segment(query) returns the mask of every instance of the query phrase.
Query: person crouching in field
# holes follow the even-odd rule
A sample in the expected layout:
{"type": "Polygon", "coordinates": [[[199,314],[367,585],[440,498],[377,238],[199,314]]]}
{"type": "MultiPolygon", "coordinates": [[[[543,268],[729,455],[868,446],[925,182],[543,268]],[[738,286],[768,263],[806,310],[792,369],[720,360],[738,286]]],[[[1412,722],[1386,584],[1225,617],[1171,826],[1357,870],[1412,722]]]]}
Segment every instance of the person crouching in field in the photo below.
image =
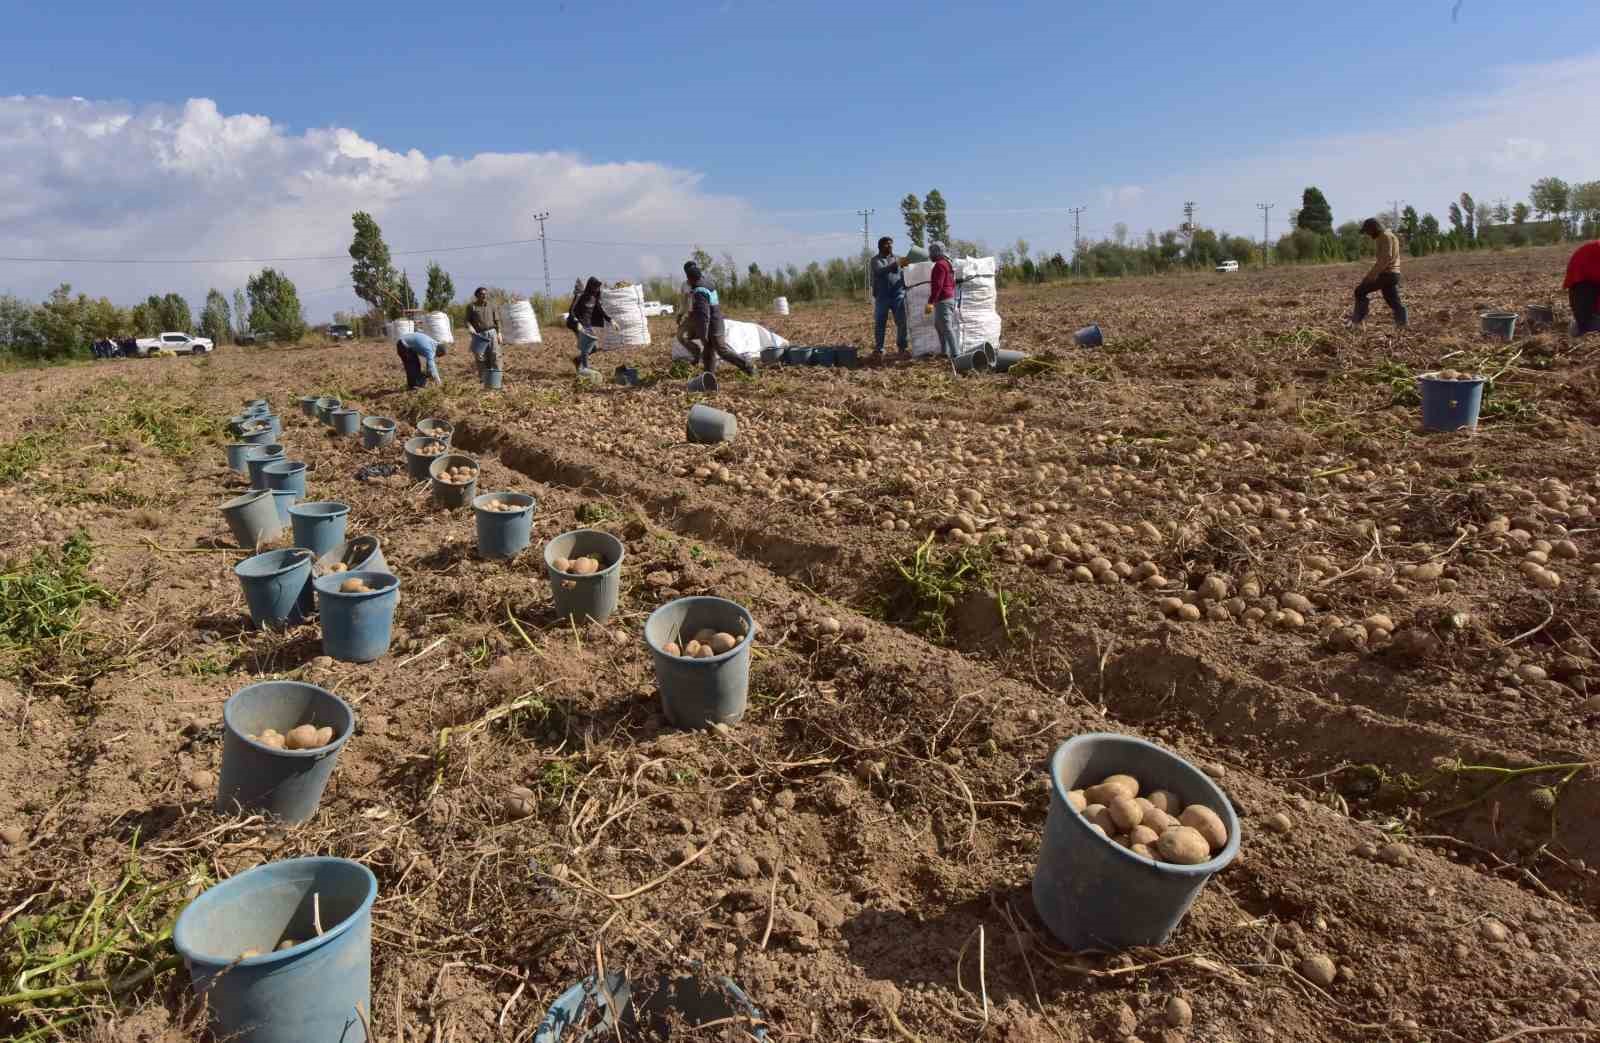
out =
{"type": "Polygon", "coordinates": [[[705,279],[699,266],[691,261],[683,267],[691,289],[691,306],[680,340],[698,357],[706,372],[714,372],[718,356],[734,365],[748,376],[756,376],[755,367],[728,347],[725,340],[725,328],[717,290],[705,279]]]}
{"type": "Polygon", "coordinates": [[[573,360],[579,374],[588,369],[588,357],[598,347],[598,337],[595,330],[608,324],[610,320],[601,303],[602,284],[598,278],[590,277],[584,286],[582,292],[575,297],[567,317],[567,326],[576,334],[578,355],[573,360]]]}
{"type": "Polygon", "coordinates": [[[438,345],[434,339],[421,332],[403,334],[396,342],[396,352],[405,368],[408,390],[415,390],[426,386],[430,379],[436,384],[443,385],[436,363],[438,345]]]}
{"type": "Polygon", "coordinates": [[[1581,245],[1570,257],[1563,285],[1567,292],[1573,320],[1568,332],[1575,338],[1591,333],[1600,333],[1600,239],[1581,245]]]}
{"type": "Polygon", "coordinates": [[[1372,293],[1379,292],[1393,314],[1395,326],[1403,328],[1408,324],[1408,312],[1400,297],[1399,246],[1398,236],[1383,228],[1376,219],[1369,218],[1362,225],[1361,232],[1375,240],[1377,253],[1375,263],[1354,292],[1355,306],[1349,320],[1352,326],[1360,326],[1369,313],[1369,299],[1372,293]]]}

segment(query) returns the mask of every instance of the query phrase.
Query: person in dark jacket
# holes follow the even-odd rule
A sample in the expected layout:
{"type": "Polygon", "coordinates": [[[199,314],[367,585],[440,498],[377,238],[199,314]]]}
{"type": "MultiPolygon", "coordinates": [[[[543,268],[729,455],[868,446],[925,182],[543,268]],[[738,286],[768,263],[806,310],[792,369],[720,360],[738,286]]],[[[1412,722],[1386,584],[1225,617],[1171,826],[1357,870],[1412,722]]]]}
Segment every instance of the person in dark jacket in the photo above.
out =
{"type": "Polygon", "coordinates": [[[579,373],[588,369],[588,359],[590,354],[597,349],[598,337],[595,330],[608,324],[610,320],[601,303],[602,284],[598,278],[590,277],[579,294],[575,296],[568,313],[567,326],[575,333],[578,353],[573,360],[579,373]]]}
{"type": "Polygon", "coordinates": [[[734,365],[747,376],[756,376],[755,367],[730,349],[725,340],[725,328],[717,290],[705,278],[698,264],[691,261],[683,266],[690,288],[690,311],[684,323],[682,339],[686,346],[698,356],[706,372],[714,372],[718,356],[734,365]]]}
{"type": "Polygon", "coordinates": [[[894,255],[892,237],[884,236],[878,240],[878,252],[869,263],[871,290],[874,301],[874,359],[882,360],[888,317],[892,314],[895,320],[898,352],[903,355],[908,352],[908,326],[905,306],[906,288],[902,270],[907,261],[894,255]]]}

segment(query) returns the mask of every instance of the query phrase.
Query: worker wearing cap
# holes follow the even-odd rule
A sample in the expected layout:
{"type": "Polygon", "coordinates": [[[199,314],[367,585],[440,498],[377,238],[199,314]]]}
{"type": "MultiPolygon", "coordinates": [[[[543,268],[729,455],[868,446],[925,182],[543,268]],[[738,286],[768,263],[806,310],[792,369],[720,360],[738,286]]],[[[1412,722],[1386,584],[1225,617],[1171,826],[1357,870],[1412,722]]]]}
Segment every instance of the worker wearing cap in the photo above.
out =
{"type": "Polygon", "coordinates": [[[684,269],[690,288],[690,306],[688,315],[681,328],[680,339],[698,359],[707,373],[715,371],[717,356],[736,366],[747,376],[756,376],[755,367],[729,348],[725,339],[725,327],[717,291],[704,277],[699,265],[691,261],[685,264],[684,269]]]}
{"type": "Polygon", "coordinates": [[[892,313],[895,319],[898,351],[902,356],[908,353],[908,328],[905,304],[906,288],[902,271],[904,260],[893,255],[893,237],[885,236],[878,240],[878,254],[871,259],[869,266],[871,287],[874,300],[874,360],[882,360],[888,315],[892,313]]]}
{"type": "Polygon", "coordinates": [[[933,261],[929,284],[929,300],[924,313],[933,315],[943,354],[952,360],[958,352],[957,322],[955,292],[957,281],[954,274],[953,266],[942,243],[934,242],[928,250],[933,261]]]}
{"type": "Polygon", "coordinates": [[[498,349],[500,334],[498,323],[498,311],[489,300],[487,289],[480,286],[475,291],[473,300],[467,306],[465,316],[471,338],[470,349],[481,368],[496,370],[500,368],[498,349]]]}
{"type": "Polygon", "coordinates": [[[442,386],[442,379],[436,366],[437,341],[422,332],[413,332],[402,335],[396,342],[396,352],[406,370],[408,390],[415,390],[426,386],[430,379],[435,383],[442,386]]]}
{"type": "Polygon", "coordinates": [[[1573,320],[1568,332],[1575,338],[1591,333],[1600,333],[1600,239],[1581,245],[1570,258],[1563,285],[1567,292],[1573,320]]]}
{"type": "Polygon", "coordinates": [[[1352,326],[1360,326],[1368,315],[1370,294],[1379,292],[1392,312],[1395,325],[1404,329],[1408,321],[1408,312],[1400,297],[1399,246],[1398,238],[1393,232],[1383,228],[1375,218],[1369,218],[1361,225],[1361,232],[1376,241],[1376,261],[1354,292],[1355,304],[1349,320],[1352,326]]]}

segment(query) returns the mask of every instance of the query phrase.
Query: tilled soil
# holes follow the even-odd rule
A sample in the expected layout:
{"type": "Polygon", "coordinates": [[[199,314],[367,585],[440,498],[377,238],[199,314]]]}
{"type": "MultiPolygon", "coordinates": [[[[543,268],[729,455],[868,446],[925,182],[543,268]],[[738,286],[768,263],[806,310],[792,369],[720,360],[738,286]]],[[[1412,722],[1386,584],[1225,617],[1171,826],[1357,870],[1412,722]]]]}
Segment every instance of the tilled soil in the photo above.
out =
{"type": "MultiPolygon", "coordinates": [[[[16,564],[81,527],[96,548],[89,572],[115,599],[88,605],[76,638],[14,655],[0,715],[12,738],[0,755],[0,917],[20,923],[47,906],[76,911],[134,862],[148,881],[214,880],[275,858],[314,852],[357,857],[376,872],[373,1032],[386,1039],[529,1039],[552,998],[602,965],[644,977],[669,967],[729,975],[755,1000],[776,1039],[1475,1040],[1600,1035],[1595,721],[1600,720],[1599,345],[1543,331],[1494,345],[1475,335],[1479,310],[1551,300],[1565,253],[1526,251],[1409,264],[1410,331],[1341,326],[1355,268],[1314,268],[1001,290],[1007,342],[1037,363],[1018,374],[956,379],[937,361],[731,375],[708,401],[739,416],[738,439],[714,448],[685,442],[686,391],[665,360],[670,322],[653,322],[656,346],[595,360],[646,369],[645,388],[576,385],[563,330],[509,356],[504,392],[480,393],[464,350],[443,359],[447,387],[408,395],[391,346],[224,350],[212,359],[130,361],[5,375],[0,462],[10,519],[0,550],[16,564]],[[1028,888],[1048,804],[1045,764],[1063,739],[1089,730],[1136,733],[1190,758],[1220,782],[1241,815],[1242,846],[1165,947],[1111,956],[1063,952],[1036,917],[1028,888]],[[258,395],[283,417],[288,458],[307,461],[310,497],[350,504],[350,532],[376,535],[403,588],[393,649],[377,664],[325,660],[314,622],[282,634],[252,630],[231,567],[240,559],[216,506],[245,485],[223,465],[221,421],[258,395]],[[318,817],[299,829],[211,810],[226,696],[269,676],[313,680],[353,702],[359,719],[318,817]],[[736,599],[758,620],[748,715],[731,729],[683,733],[663,720],[641,628],[650,609],[690,593],[736,599]],[[404,475],[399,445],[427,415],[453,422],[455,446],[480,460],[479,489],[535,496],[535,545],[508,563],[477,558],[471,511],[442,512],[404,475]],[[626,544],[621,613],[604,625],[574,626],[552,616],[540,545],[581,525],[609,530],[626,544]],[[1410,377],[1441,366],[1496,376],[1477,434],[1422,432],[1410,377]],[[394,446],[369,452],[299,413],[298,396],[325,393],[402,423],[394,446]],[[1105,349],[1075,348],[1070,331],[1092,320],[1106,329],[1105,349]],[[507,808],[513,786],[534,792],[531,815],[507,808]],[[1331,983],[1303,973],[1322,955],[1338,969],[1331,983]],[[395,477],[357,479],[373,463],[402,465],[395,477]]],[[[198,1023],[178,971],[61,1030],[68,1038],[192,1039],[198,1023]]],[[[765,321],[798,343],[865,343],[861,306],[828,305],[765,321]]],[[[17,1035],[62,1016],[10,1007],[0,1025],[17,1035]]]]}

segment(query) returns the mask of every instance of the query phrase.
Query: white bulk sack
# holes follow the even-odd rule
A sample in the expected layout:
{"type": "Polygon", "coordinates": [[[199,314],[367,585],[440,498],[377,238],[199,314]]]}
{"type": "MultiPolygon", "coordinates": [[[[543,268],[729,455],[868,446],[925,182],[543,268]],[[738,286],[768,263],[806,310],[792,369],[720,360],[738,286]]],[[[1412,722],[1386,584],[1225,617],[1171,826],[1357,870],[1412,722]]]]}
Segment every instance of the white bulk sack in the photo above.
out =
{"type": "Polygon", "coordinates": [[[424,333],[439,343],[453,345],[455,341],[449,316],[445,312],[439,311],[426,313],[423,319],[422,328],[424,333]]]}
{"type": "Polygon", "coordinates": [[[643,311],[644,289],[642,285],[634,284],[626,286],[602,288],[601,293],[601,305],[609,320],[601,333],[601,348],[609,349],[650,345],[648,321],[643,311]]]}
{"type": "Polygon", "coordinates": [[[790,314],[790,306],[786,296],[780,296],[774,299],[773,306],[773,310],[776,315],[782,316],[786,316],[790,314]]]}
{"type": "MultiPolygon", "coordinates": [[[[1000,347],[1002,321],[996,309],[995,258],[952,258],[953,271],[958,282],[956,287],[958,351],[969,351],[984,343],[1000,347]]],[[[924,314],[929,298],[932,262],[917,262],[904,269],[907,292],[906,301],[911,353],[915,358],[942,354],[933,316],[924,314]]],[[[892,335],[893,316],[888,321],[890,326],[892,335]]]]}
{"type": "Polygon", "coordinates": [[[390,323],[391,331],[391,337],[397,340],[401,337],[416,331],[415,323],[411,320],[407,319],[395,319],[390,323]]]}
{"type": "MultiPolygon", "coordinates": [[[[789,345],[788,340],[755,323],[724,319],[724,338],[730,349],[742,358],[757,360],[763,348],[783,348],[789,345]]],[[[698,358],[678,339],[674,337],[671,352],[673,358],[699,362],[698,358]]]]}
{"type": "Polygon", "coordinates": [[[502,313],[501,331],[503,342],[508,345],[534,344],[543,342],[537,318],[529,301],[524,299],[514,299],[505,305],[502,313]]]}

